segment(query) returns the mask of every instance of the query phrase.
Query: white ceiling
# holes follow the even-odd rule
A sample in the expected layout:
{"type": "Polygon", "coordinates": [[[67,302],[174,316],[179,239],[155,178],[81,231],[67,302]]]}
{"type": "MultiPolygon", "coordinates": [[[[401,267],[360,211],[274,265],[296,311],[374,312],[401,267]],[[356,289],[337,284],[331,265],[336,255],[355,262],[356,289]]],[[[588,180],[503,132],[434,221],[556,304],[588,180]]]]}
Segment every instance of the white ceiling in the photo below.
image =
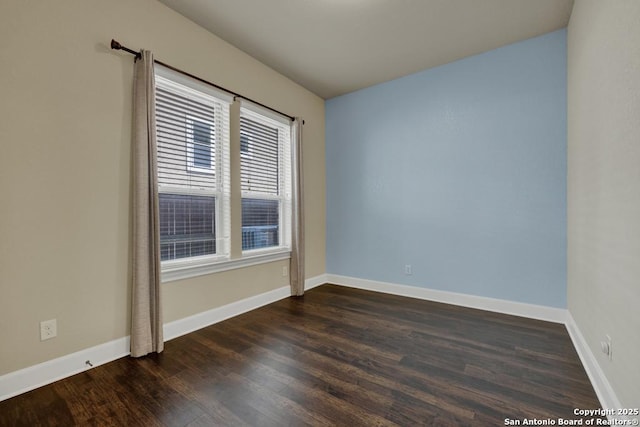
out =
{"type": "Polygon", "coordinates": [[[326,99],[436,66],[565,27],[570,17],[573,0],[188,0],[159,0],[163,3],[230,43],[320,96],[326,99]]]}

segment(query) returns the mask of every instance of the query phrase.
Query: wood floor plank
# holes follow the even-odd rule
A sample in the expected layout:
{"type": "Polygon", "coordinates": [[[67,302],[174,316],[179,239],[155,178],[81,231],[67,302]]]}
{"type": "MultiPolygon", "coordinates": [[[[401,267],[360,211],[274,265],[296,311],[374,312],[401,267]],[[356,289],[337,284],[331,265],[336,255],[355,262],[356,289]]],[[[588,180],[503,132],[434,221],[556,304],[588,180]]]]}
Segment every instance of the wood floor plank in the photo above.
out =
{"type": "Polygon", "coordinates": [[[601,407],[563,325],[432,302],[324,284],[306,293],[302,298],[288,298],[167,342],[163,353],[138,359],[124,358],[0,403],[0,426],[261,426],[417,426],[483,426],[504,425],[504,419],[575,419],[572,408],[595,409],[601,407]]]}

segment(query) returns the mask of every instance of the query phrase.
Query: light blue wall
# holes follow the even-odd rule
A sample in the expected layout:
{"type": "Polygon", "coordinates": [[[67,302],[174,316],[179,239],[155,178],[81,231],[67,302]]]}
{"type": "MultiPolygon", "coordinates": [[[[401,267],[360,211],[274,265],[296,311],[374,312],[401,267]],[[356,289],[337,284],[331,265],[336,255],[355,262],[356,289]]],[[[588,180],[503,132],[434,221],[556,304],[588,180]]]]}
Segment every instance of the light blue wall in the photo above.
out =
{"type": "Polygon", "coordinates": [[[557,307],[566,307],[566,33],[564,29],[326,101],[327,209],[327,273],[557,307]],[[412,264],[413,275],[405,275],[404,264],[412,264]]]}

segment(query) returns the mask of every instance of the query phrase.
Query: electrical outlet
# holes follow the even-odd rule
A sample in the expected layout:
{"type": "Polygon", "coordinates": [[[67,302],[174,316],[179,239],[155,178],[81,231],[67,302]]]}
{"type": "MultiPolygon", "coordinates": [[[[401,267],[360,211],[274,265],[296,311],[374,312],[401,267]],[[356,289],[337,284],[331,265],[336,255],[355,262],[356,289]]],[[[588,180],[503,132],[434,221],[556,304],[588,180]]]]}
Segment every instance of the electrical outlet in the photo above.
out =
{"type": "Polygon", "coordinates": [[[412,266],[408,264],[406,265],[405,266],[405,275],[412,275],[412,266]]]}
{"type": "Polygon", "coordinates": [[[285,277],[288,275],[288,268],[287,266],[283,266],[282,269],[282,276],[285,277]]]}
{"type": "Polygon", "coordinates": [[[40,322],[40,337],[41,341],[47,340],[53,338],[57,336],[57,319],[53,319],[49,320],[40,322]]]}

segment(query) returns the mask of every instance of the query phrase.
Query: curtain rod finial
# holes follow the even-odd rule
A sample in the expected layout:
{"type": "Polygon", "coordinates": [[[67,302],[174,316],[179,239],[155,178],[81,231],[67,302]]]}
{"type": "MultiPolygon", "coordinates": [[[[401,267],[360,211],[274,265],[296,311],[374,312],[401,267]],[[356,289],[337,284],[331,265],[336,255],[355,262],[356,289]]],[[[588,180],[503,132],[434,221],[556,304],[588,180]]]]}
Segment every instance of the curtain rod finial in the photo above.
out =
{"type": "Polygon", "coordinates": [[[141,52],[137,52],[130,49],[124,46],[120,43],[114,39],[112,39],[110,45],[111,49],[118,50],[123,50],[134,55],[135,55],[136,59],[141,59],[142,55],[141,52]]]}

